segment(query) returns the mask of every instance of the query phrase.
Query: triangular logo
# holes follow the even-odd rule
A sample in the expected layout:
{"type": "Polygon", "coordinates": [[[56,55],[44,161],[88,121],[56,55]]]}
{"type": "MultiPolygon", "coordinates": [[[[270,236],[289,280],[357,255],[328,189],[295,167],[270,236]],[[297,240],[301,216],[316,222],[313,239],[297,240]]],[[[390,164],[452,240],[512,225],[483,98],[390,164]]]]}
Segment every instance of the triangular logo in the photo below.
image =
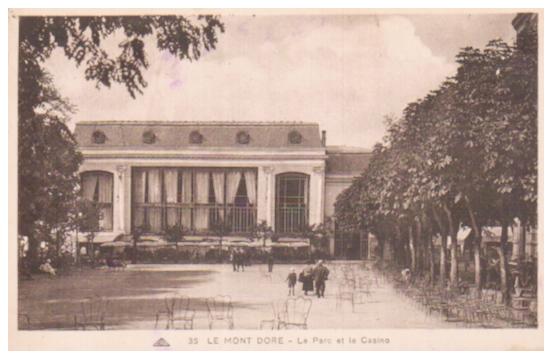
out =
{"type": "Polygon", "coordinates": [[[155,347],[170,347],[170,345],[164,338],[160,338],[152,345],[155,347]]]}

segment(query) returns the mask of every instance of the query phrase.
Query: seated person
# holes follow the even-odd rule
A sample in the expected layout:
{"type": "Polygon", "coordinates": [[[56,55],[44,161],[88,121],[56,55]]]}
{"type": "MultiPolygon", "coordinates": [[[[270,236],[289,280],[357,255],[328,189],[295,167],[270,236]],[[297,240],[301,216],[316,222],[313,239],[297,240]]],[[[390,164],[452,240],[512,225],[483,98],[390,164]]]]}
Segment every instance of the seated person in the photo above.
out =
{"type": "Polygon", "coordinates": [[[40,265],[39,269],[43,272],[44,272],[52,276],[55,276],[56,274],[56,270],[52,267],[50,259],[47,259],[46,262],[41,265],[40,265]]]}

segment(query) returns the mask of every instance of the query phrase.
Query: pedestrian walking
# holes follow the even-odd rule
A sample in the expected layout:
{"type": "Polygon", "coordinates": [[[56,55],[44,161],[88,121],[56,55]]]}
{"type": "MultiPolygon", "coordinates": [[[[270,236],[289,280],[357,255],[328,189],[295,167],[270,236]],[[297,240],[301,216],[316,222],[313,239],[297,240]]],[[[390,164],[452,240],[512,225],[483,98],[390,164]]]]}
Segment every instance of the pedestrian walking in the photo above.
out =
{"type": "Polygon", "coordinates": [[[305,295],[307,296],[309,291],[313,291],[313,270],[312,266],[306,266],[302,271],[299,276],[299,280],[302,284],[302,289],[305,295]]]}
{"type": "Polygon", "coordinates": [[[271,251],[269,252],[268,253],[267,261],[268,267],[268,272],[271,273],[273,268],[274,262],[274,258],[271,251]]]}
{"type": "Polygon", "coordinates": [[[245,266],[251,266],[251,256],[250,252],[248,248],[244,248],[246,249],[242,249],[243,261],[245,266]]]}
{"type": "Polygon", "coordinates": [[[230,260],[232,264],[233,270],[234,272],[238,271],[238,264],[236,251],[235,249],[231,249],[230,254],[230,260]]]}
{"type": "Polygon", "coordinates": [[[289,273],[286,279],[288,286],[288,296],[295,296],[295,287],[297,280],[297,276],[294,268],[291,268],[289,273]]]}
{"type": "Polygon", "coordinates": [[[244,269],[245,265],[244,263],[245,261],[245,254],[243,250],[244,249],[239,249],[237,253],[237,270],[238,272],[241,267],[243,273],[244,269]]]}
{"type": "Polygon", "coordinates": [[[329,274],[329,269],[324,265],[322,260],[319,260],[313,272],[313,276],[316,292],[317,298],[324,297],[325,289],[325,283],[328,278],[329,274]]]}

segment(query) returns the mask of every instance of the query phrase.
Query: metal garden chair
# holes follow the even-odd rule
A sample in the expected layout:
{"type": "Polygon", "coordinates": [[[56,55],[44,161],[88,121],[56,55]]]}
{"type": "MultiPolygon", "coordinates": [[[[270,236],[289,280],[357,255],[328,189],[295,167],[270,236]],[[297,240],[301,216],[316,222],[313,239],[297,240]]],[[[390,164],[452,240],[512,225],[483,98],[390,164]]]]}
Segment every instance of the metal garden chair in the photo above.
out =
{"type": "Polygon", "coordinates": [[[74,321],[75,329],[79,329],[86,330],[90,328],[93,330],[105,330],[106,326],[106,319],[110,303],[109,301],[99,297],[97,298],[91,298],[81,304],[81,311],[74,316],[74,321]]]}
{"type": "Polygon", "coordinates": [[[195,314],[195,310],[191,308],[191,302],[190,298],[186,296],[176,297],[165,298],[165,309],[160,310],[156,314],[155,329],[158,325],[159,319],[164,316],[166,319],[166,325],[165,329],[193,329],[193,325],[195,314]]]}
{"type": "Polygon", "coordinates": [[[211,330],[216,322],[222,322],[227,325],[228,329],[234,329],[233,307],[231,297],[227,296],[220,295],[206,299],[206,303],[209,323],[209,328],[211,330]]]}
{"type": "Polygon", "coordinates": [[[312,301],[310,298],[298,297],[287,299],[283,304],[282,310],[279,312],[278,317],[277,330],[282,328],[286,329],[295,328],[307,329],[307,324],[308,318],[312,305],[312,301]]]}
{"type": "Polygon", "coordinates": [[[272,301],[271,306],[273,317],[272,319],[261,320],[260,325],[260,330],[267,329],[273,330],[280,329],[282,321],[281,316],[283,312],[283,301],[272,301]]]}

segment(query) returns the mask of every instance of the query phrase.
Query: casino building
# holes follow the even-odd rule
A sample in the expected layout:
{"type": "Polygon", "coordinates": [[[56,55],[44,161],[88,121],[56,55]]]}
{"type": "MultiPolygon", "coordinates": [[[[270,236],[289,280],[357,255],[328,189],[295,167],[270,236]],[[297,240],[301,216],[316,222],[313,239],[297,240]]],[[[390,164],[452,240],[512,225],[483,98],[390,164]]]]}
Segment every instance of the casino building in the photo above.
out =
{"type": "MultiPolygon", "coordinates": [[[[225,221],[231,237],[245,236],[253,225],[265,220],[279,236],[296,235],[307,224],[318,224],[334,214],[334,203],[337,197],[367,165],[370,155],[366,149],[326,146],[326,132],[320,132],[318,123],[282,122],[147,122],[93,121],[77,123],[75,135],[84,159],[81,170],[83,196],[101,205],[101,231],[95,239],[99,242],[111,241],[120,234],[129,234],[137,226],[147,229],[149,236],[161,235],[166,228],[179,224],[191,230],[193,236],[208,236],[213,234],[213,224],[225,221]]],[[[336,257],[345,257],[343,239],[339,237],[331,241],[329,251],[336,257]]],[[[359,246],[360,236],[354,236],[349,239],[354,247],[359,246]]]]}

